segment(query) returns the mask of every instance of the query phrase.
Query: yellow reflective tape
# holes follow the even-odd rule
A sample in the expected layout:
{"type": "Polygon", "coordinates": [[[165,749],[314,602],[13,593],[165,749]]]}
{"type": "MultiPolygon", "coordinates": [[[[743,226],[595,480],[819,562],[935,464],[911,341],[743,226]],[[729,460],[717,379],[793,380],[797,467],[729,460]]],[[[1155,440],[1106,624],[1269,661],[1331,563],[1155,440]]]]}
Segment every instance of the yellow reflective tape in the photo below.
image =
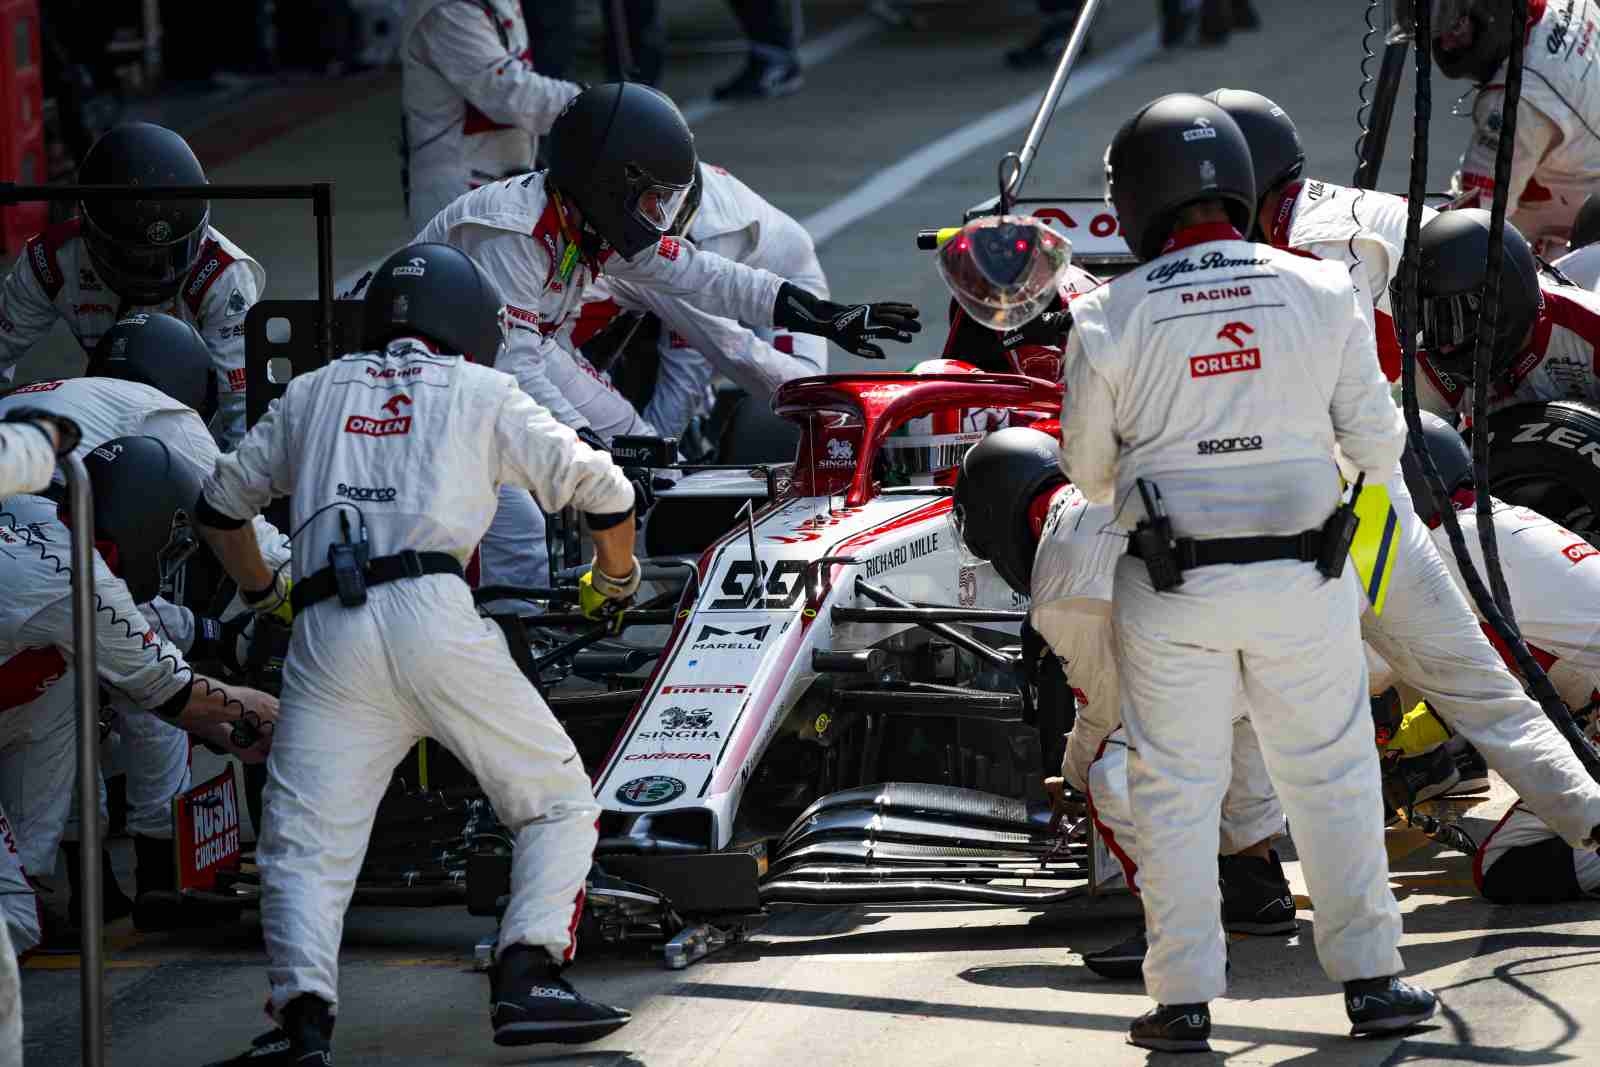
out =
{"type": "Polygon", "coordinates": [[[428,760],[427,756],[428,748],[427,738],[418,741],[418,785],[421,790],[426,791],[429,785],[428,760]]]}
{"type": "Polygon", "coordinates": [[[1355,513],[1360,521],[1350,548],[1350,559],[1355,566],[1365,593],[1375,615],[1382,615],[1395,557],[1395,543],[1399,535],[1399,519],[1384,485],[1366,483],[1355,505],[1355,513]]]}
{"type": "Polygon", "coordinates": [[[937,247],[942,247],[949,240],[962,231],[962,227],[945,227],[938,230],[936,236],[936,243],[937,247]]]}

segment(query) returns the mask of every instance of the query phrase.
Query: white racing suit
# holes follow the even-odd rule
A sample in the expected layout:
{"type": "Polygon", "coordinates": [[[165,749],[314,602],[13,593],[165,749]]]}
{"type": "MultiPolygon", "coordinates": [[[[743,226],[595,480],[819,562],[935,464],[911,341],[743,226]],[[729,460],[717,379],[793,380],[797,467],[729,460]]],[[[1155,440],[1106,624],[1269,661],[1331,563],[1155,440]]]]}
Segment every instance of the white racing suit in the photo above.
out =
{"type": "MultiPolygon", "coordinates": [[[[1394,543],[1395,562],[1383,617],[1364,612],[1362,634],[1405,683],[1422,691],[1448,723],[1476,746],[1487,762],[1517,789],[1555,817],[1569,841],[1581,842],[1600,819],[1600,794],[1565,743],[1503,665],[1475,621],[1472,609],[1416,515],[1398,465],[1383,480],[1399,519],[1400,533],[1394,543]]],[[[1309,181],[1287,190],[1271,230],[1272,242],[1346,264],[1358,291],[1376,297],[1375,324],[1380,363],[1391,382],[1400,376],[1399,349],[1391,323],[1385,324],[1390,288],[1399,269],[1406,224],[1406,202],[1398,197],[1309,181]]],[[[1544,301],[1530,351],[1514,372],[1519,385],[1510,396],[1491,398],[1491,410],[1528,400],[1590,395],[1594,387],[1594,342],[1600,339],[1600,300],[1573,288],[1544,282],[1544,301]]],[[[1420,407],[1448,417],[1471,406],[1466,391],[1419,352],[1417,383],[1420,407]]],[[[1425,208],[1424,221],[1436,214],[1425,208]]]]}
{"type": "MultiPolygon", "coordinates": [[[[1528,30],[1510,181],[1507,221],[1515,225],[1539,254],[1551,259],[1564,253],[1575,216],[1588,194],[1600,187],[1600,66],[1596,59],[1595,34],[1600,25],[1600,9],[1593,0],[1530,0],[1528,30]]],[[[1502,125],[1506,65],[1502,64],[1489,83],[1479,88],[1471,110],[1475,127],[1452,182],[1453,193],[1478,195],[1460,206],[1489,208],[1494,192],[1495,158],[1502,125]]]]}
{"type": "Polygon", "coordinates": [[[533,68],[528,29],[518,0],[412,0],[406,11],[400,40],[404,146],[407,157],[407,205],[413,231],[419,230],[456,197],[485,182],[532,170],[537,136],[549,130],[559,112],[581,90],[577,84],[540,75],[533,68]]]}
{"type": "MultiPolygon", "coordinates": [[[[1296,249],[1345,263],[1358,290],[1369,295],[1374,311],[1375,337],[1381,367],[1390,382],[1400,379],[1401,354],[1392,316],[1390,286],[1400,267],[1406,234],[1408,205],[1405,199],[1391,194],[1350,188],[1314,179],[1293,183],[1285,189],[1267,238],[1276,247],[1296,249]]],[[[1425,205],[1422,220],[1424,225],[1438,213],[1425,205]]]]}
{"type": "MultiPolygon", "coordinates": [[[[75,454],[81,458],[94,448],[116,438],[144,435],[159,439],[178,457],[190,463],[202,480],[213,471],[219,451],[201,418],[191,409],[152,386],[110,378],[88,377],[35,382],[0,398],[0,417],[17,408],[33,407],[75,420],[83,434],[75,454]]],[[[103,765],[107,773],[126,772],[129,807],[128,826],[131,833],[168,840],[172,837],[171,798],[190,787],[188,733],[114,698],[111,706],[119,713],[120,744],[103,765]]],[[[191,611],[159,598],[140,607],[149,623],[186,655],[195,640],[195,622],[191,611]]],[[[287,542],[268,522],[258,517],[255,530],[264,551],[275,564],[287,558],[287,542]]],[[[69,841],[77,838],[76,813],[66,829],[69,841]]],[[[246,610],[237,598],[226,615],[246,610]]]]}
{"type": "Polygon", "coordinates": [[[0,812],[0,829],[3,833],[5,849],[0,852],[0,892],[7,895],[5,921],[0,921],[0,1067],[23,1067],[22,1041],[23,1012],[17,954],[26,951],[40,939],[39,920],[35,910],[30,942],[20,942],[12,928],[12,908],[25,909],[33,899],[33,892],[22,873],[16,858],[12,832],[3,812],[0,812]],[[18,900],[14,905],[11,896],[17,894],[18,900]]]}
{"type": "Polygon", "coordinates": [[[262,266],[212,226],[198,260],[174,298],[161,305],[146,307],[127,304],[100,279],[79,235],[80,220],[74,218],[52,226],[30,239],[0,289],[0,383],[13,380],[15,364],[61,317],[87,353],[120,318],[139,310],[164,312],[196,327],[211,351],[218,380],[219,409],[210,426],[223,448],[232,447],[245,432],[245,319],[266,281],[262,266]]]}
{"type": "MultiPolygon", "coordinates": [[[[1559,400],[1579,400],[1591,404],[1600,403],[1600,367],[1597,363],[1597,348],[1600,344],[1600,295],[1574,286],[1563,285],[1541,276],[1541,301],[1530,344],[1508,371],[1507,381],[1493,386],[1486,407],[1490,414],[1518,404],[1559,400]]],[[[1466,426],[1470,424],[1473,401],[1470,381],[1460,381],[1439,369],[1424,352],[1417,353],[1417,386],[1419,406],[1449,419],[1460,413],[1466,426]]]]}
{"type": "MultiPolygon", "coordinates": [[[[1112,508],[1091,504],[1071,485],[1058,489],[1051,500],[1035,556],[1031,589],[1030,622],[1060,658],[1075,699],[1076,715],[1063,757],[1062,776],[1087,797],[1101,838],[1121,867],[1127,886],[1136,892],[1139,846],[1128,789],[1127,741],[1121,725],[1119,666],[1111,615],[1113,576],[1117,560],[1126,552],[1126,537],[1111,528],[1112,508]]],[[[1231,778],[1221,806],[1220,840],[1222,854],[1232,854],[1282,833],[1284,819],[1248,718],[1241,715],[1234,722],[1231,778]]]]}
{"type": "Polygon", "coordinates": [[[1556,260],[1552,265],[1579,287],[1592,292],[1600,285],[1600,242],[1595,242],[1570,252],[1556,260]]]}
{"type": "MultiPolygon", "coordinates": [[[[1217,858],[1222,800],[1231,777],[1232,727],[1240,685],[1272,782],[1288,816],[1316,910],[1316,944],[1325,971],[1337,982],[1399,973],[1400,911],[1388,887],[1382,832],[1379,767],[1373,741],[1359,626],[1360,595],[1354,571],[1329,582],[1310,563],[1288,560],[1190,569],[1180,587],[1158,594],[1142,561],[1124,555],[1115,570],[1113,617],[1121,660],[1122,713],[1130,741],[1130,793],[1143,862],[1139,872],[1150,949],[1144,965],[1145,986],[1160,1005],[1209,1001],[1226,989],[1217,858]]],[[[1361,469],[1381,477],[1399,461],[1405,430],[1377,363],[1369,301],[1355,293],[1347,269],[1245,241],[1228,225],[1212,225],[1176,231],[1167,253],[1073,302],[1062,418],[1062,466],[1092,503],[1113,503],[1122,529],[1145,517],[1135,478],[1157,483],[1177,537],[1211,538],[1291,535],[1320,528],[1340,501],[1334,444],[1361,469]]]]}
{"type": "MultiPolygon", "coordinates": [[[[56,516],[56,504],[40,496],[15,496],[4,501],[0,522],[0,587],[8,592],[0,602],[0,808],[9,816],[21,868],[46,876],[52,869],[75,800],[77,715],[72,669],[74,646],[70,580],[70,534],[56,516]]],[[[126,716],[177,715],[187,701],[193,674],[178,648],[147,623],[124,585],[95,553],[97,668],[103,685],[131,705],[126,716]]],[[[4,900],[9,916],[20,897],[7,895],[4,900]]]]}
{"type": "MultiPolygon", "coordinates": [[[[393,770],[418,738],[434,737],[468,766],[515,839],[511,901],[502,922],[499,944],[543,946],[557,962],[570,959],[600,811],[576,749],[541,697],[513,663],[500,628],[479,617],[467,585],[451,574],[433,574],[371,587],[364,607],[349,610],[332,598],[299,611],[285,668],[279,720],[268,764],[264,825],[257,851],[273,1010],[304,993],[337,1003],[337,959],[343,923],[376,811],[393,770]]],[[[490,522],[501,482],[526,487],[551,511],[570,504],[588,513],[614,515],[633,507],[633,488],[604,454],[593,452],[521,391],[511,377],[451,356],[436,356],[419,342],[398,339],[381,352],[352,354],[294,380],[235,452],[222,458],[204,490],[200,519],[213,525],[251,517],[274,497],[291,494],[295,529],[303,529],[292,566],[297,584],[329,557],[327,547],[364,530],[374,559],[409,550],[446,553],[465,563],[490,522]]]]}
{"type": "MultiPolygon", "coordinates": [[[[560,269],[569,247],[556,205],[546,193],[543,171],[525,177],[485,185],[455,200],[424,227],[415,240],[448,243],[464,250],[494,280],[507,302],[513,330],[497,368],[514,375],[520,386],[560,422],[572,428],[590,427],[606,441],[618,433],[656,436],[655,428],[579,354],[576,347],[609,319],[580,314],[595,295],[599,273],[579,255],[564,278],[560,269]]],[[[760,327],[769,327],[782,276],[701,251],[683,238],[666,238],[630,261],[608,253],[601,264],[607,284],[618,281],[686,301],[691,307],[760,327]]],[[[547,585],[542,515],[526,495],[510,487],[500,493],[505,515],[493,524],[482,552],[482,584],[547,585]]]]}
{"type": "Polygon", "coordinates": [[[17,493],[34,492],[44,488],[50,483],[56,468],[56,455],[48,435],[36,427],[21,423],[0,426],[0,498],[17,493]]]}

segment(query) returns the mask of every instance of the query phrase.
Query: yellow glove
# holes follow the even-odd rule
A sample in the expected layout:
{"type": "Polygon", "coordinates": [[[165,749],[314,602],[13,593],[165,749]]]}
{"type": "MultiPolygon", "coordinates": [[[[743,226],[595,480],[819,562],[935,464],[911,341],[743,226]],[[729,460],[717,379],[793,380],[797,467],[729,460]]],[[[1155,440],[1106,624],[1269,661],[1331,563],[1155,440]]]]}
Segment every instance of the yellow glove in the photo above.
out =
{"type": "Polygon", "coordinates": [[[621,579],[613,578],[593,566],[580,577],[578,585],[579,591],[579,607],[582,614],[595,621],[613,619],[619,630],[623,610],[639,587],[641,571],[638,561],[634,558],[628,575],[621,579]]]}
{"type": "Polygon", "coordinates": [[[1426,703],[1419,703],[1404,715],[1394,737],[1385,745],[1385,751],[1398,751],[1408,759],[1431,751],[1449,739],[1448,731],[1426,703]]]}
{"type": "Polygon", "coordinates": [[[292,625],[293,614],[290,596],[292,581],[281,571],[275,572],[273,586],[255,595],[241,589],[240,594],[242,600],[258,616],[269,617],[287,627],[292,625]]]}

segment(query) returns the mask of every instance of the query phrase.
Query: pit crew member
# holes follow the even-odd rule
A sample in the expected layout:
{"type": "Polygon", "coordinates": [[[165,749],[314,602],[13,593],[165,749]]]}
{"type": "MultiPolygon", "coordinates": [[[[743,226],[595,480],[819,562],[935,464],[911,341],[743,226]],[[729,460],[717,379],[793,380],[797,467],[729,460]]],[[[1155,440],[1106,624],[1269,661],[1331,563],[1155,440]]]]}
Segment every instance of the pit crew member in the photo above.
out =
{"type": "MultiPolygon", "coordinates": [[[[1600,401],[1600,381],[1596,369],[1596,346],[1600,341],[1600,296],[1541,273],[1528,243],[1509,223],[1505,226],[1500,321],[1491,345],[1489,413],[1522,403],[1563,399],[1600,401]]],[[[1418,397],[1420,406],[1451,419],[1472,410],[1471,380],[1489,240],[1488,211],[1468,209],[1443,213],[1422,229],[1420,299],[1423,353],[1418,355],[1418,397]]]]}
{"type": "MultiPolygon", "coordinates": [[[[97,666],[102,684],[124,703],[125,720],[153,714],[253,763],[265,757],[278,702],[266,694],[218,682],[194,671],[180,651],[135,606],[153,599],[193,547],[187,516],[200,479],[155,439],[122,437],[86,455],[98,515],[125,517],[118,532],[97,525],[95,567],[97,666]],[[233,727],[243,720],[250,730],[236,741],[233,727]]],[[[0,504],[0,584],[9,592],[0,608],[0,805],[10,817],[22,869],[43,874],[51,872],[75,796],[77,712],[71,669],[74,647],[69,533],[51,499],[20,494],[0,504]]]]}
{"type": "MultiPolygon", "coordinates": [[[[138,309],[160,310],[193,324],[207,341],[219,379],[220,406],[210,428],[220,445],[229,449],[245,430],[244,323],[266,280],[262,266],[210,224],[208,200],[106,200],[79,203],[77,215],[30,238],[0,289],[0,383],[13,379],[15,363],[62,318],[87,353],[119,319],[138,309]]],[[[184,140],[172,130],[146,123],[128,123],[109,130],[87,151],[78,178],[88,184],[199,185],[206,183],[205,173],[184,140]]]]}
{"type": "Polygon", "coordinates": [[[1235,690],[1241,685],[1275,787],[1293,826],[1311,894],[1318,902],[1317,947],[1326,972],[1344,985],[1353,1034],[1404,1029],[1432,1015],[1435,997],[1398,979],[1400,916],[1388,884],[1381,828],[1379,766],[1371,741],[1357,580],[1317,562],[1326,525],[1340,507],[1334,444],[1360,470],[1381,481],[1399,459],[1405,434],[1377,361],[1370,313],[1342,265],[1321,264],[1243,239],[1257,208],[1250,152],[1238,125],[1217,104],[1189,94],[1171,94],[1146,105],[1118,131],[1107,154],[1107,187],[1130,247],[1146,265],[1072,302],[1062,415],[1062,467],[1091,503],[1115,502],[1119,526],[1138,532],[1137,551],[1117,563],[1113,615],[1119,648],[1132,806],[1145,861],[1139,872],[1150,948],[1143,975],[1157,1006],[1131,1024],[1129,1042],[1158,1050],[1207,1049],[1210,999],[1225,991],[1223,942],[1216,884],[1220,806],[1229,775],[1235,690]],[[1253,275],[1250,297],[1223,296],[1198,311],[1181,296],[1221,287],[1244,269],[1253,275]],[[1169,374],[1175,357],[1189,374],[1169,374]]]}
{"type": "MultiPolygon", "coordinates": [[[[1578,846],[1590,838],[1600,818],[1600,793],[1566,743],[1506,668],[1478,625],[1472,609],[1413,510],[1405,479],[1398,465],[1384,482],[1400,524],[1385,609],[1363,614],[1362,636],[1512,787],[1547,814],[1569,842],[1578,846]]],[[[1238,123],[1249,143],[1256,176],[1268,189],[1258,200],[1257,223],[1278,244],[1346,263],[1360,293],[1387,294],[1399,269],[1405,229],[1403,203],[1384,194],[1347,190],[1309,180],[1293,193],[1302,165],[1298,134],[1287,114],[1263,96],[1236,90],[1220,90],[1212,96],[1238,123]],[[1323,195],[1311,196],[1320,183],[1323,195]]],[[[1434,321],[1477,322],[1471,309],[1482,283],[1487,244],[1486,212],[1462,209],[1437,215],[1423,227],[1423,293],[1440,278],[1454,278],[1459,300],[1432,317],[1424,310],[1425,339],[1434,321]]],[[[1508,283],[1503,288],[1504,336],[1521,337],[1535,313],[1526,291],[1508,283]]],[[[1430,381],[1446,382],[1430,354],[1419,353],[1418,389],[1424,407],[1449,408],[1430,381]]],[[[1507,278],[1533,278],[1531,254],[1507,226],[1507,278]]],[[[1559,302],[1551,295],[1548,306],[1565,323],[1577,322],[1590,297],[1561,285],[1559,302]]],[[[1571,330],[1551,322],[1551,353],[1570,352],[1575,345],[1571,330]]],[[[1390,368],[1398,374],[1398,344],[1377,331],[1379,353],[1392,343],[1390,368]]],[[[1470,361],[1470,336],[1466,334],[1460,359],[1470,361]]]]}
{"type": "MultiPolygon", "coordinates": [[[[1495,501],[1493,516],[1514,614],[1527,645],[1569,707],[1577,713],[1590,704],[1600,672],[1600,626],[1592,610],[1600,591],[1600,552],[1578,535],[1534,511],[1495,501]]],[[[1600,889],[1600,860],[1593,849],[1574,848],[1553,831],[1526,800],[1519,799],[1480,846],[1474,864],[1474,880],[1485,897],[1498,903],[1543,903],[1584,897],[1600,889]]],[[[1475,564],[1481,568],[1471,453],[1462,438],[1445,420],[1423,413],[1424,433],[1475,564]]],[[[1426,525],[1458,584],[1461,580],[1438,513],[1422,485],[1421,470],[1407,452],[1406,467],[1418,518],[1426,525]]]]}
{"type": "Polygon", "coordinates": [[[626,1023],[629,1013],[581,998],[560,976],[570,960],[596,833],[597,806],[573,744],[511,657],[500,629],[480,617],[461,574],[495,510],[498,483],[527,487],[548,511],[571,504],[587,513],[598,556],[584,584],[586,601],[630,598],[641,574],[631,554],[635,492],[625,475],[521,391],[512,377],[490,369],[504,343],[504,304],[492,281],[464,253],[444,245],[420,244],[401,249],[380,266],[363,302],[363,351],[296,378],[235,452],[221,457],[196,509],[203,533],[249,600],[266,605],[282,600],[280,578],[265,564],[244,524],[274,497],[291,494],[295,528],[305,530],[293,560],[296,619],[283,677],[284,716],[270,762],[259,851],[272,1013],[281,1027],[233,1062],[297,1064],[330,1057],[341,929],[377,806],[393,769],[421,736],[438,738],[469,767],[516,838],[510,903],[502,922],[489,1000],[496,1043],[592,1040],[626,1023]]]}
{"type": "MultiPolygon", "coordinates": [[[[1138,893],[1139,846],[1128,795],[1127,740],[1121,725],[1119,670],[1112,621],[1112,586],[1117,559],[1126,552],[1127,538],[1112,528],[1112,508],[1091,504],[1062,476],[1055,441],[1035,429],[1001,428],[970,449],[962,461],[952,513],[964,549],[989,562],[1014,591],[1031,598],[1029,621],[1061,660],[1075,699],[1075,715],[1060,769],[1065,782],[1088,797],[1097,827],[1123,869],[1127,886],[1138,893]]],[[[1247,717],[1234,720],[1231,777],[1220,808],[1222,923],[1229,931],[1281,935],[1296,930],[1296,904],[1271,841],[1284,832],[1284,819],[1247,717]]],[[[1139,978],[1148,946],[1142,930],[1122,943],[1084,957],[1086,966],[1107,978],[1139,978]]]]}
{"type": "Polygon", "coordinates": [[[413,233],[454,199],[476,185],[532,170],[537,136],[546,132],[561,109],[580,91],[578,84],[538,74],[533,67],[528,28],[518,0],[419,0],[408,5],[401,32],[403,135],[406,164],[402,182],[413,233]]]}
{"type": "MultiPolygon", "coordinates": [[[[581,312],[600,276],[681,299],[701,310],[748,324],[827,337],[856,354],[882,358],[875,340],[908,340],[920,328],[914,308],[901,304],[841,305],[822,299],[772,273],[704,252],[682,238],[667,236],[691,190],[698,165],[691,132],[674,104],[660,92],[638,84],[611,84],[585,89],[558,117],[548,141],[550,170],[481,187],[455,200],[426,225],[416,240],[451,244],[471,255],[506,296],[514,333],[499,365],[560,422],[606,443],[617,433],[654,433],[654,429],[573,350],[581,312]]],[[[527,569],[527,558],[495,547],[508,541],[506,522],[523,541],[539,521],[525,498],[513,498],[520,512],[496,528],[483,570],[484,581],[495,585],[527,569]]]]}
{"type": "MultiPolygon", "coordinates": [[[[218,450],[196,408],[214,407],[216,392],[209,351],[197,330],[181,320],[156,312],[138,313],[122,320],[106,333],[91,355],[85,377],[32,383],[0,399],[0,417],[25,406],[71,419],[81,428],[80,458],[117,437],[154,436],[200,480],[214,468],[218,450]]],[[[189,788],[189,740],[184,732],[113,698],[112,708],[119,713],[117,764],[126,771],[129,806],[128,824],[136,855],[136,900],[154,891],[173,890],[171,798],[189,788]]],[[[225,625],[220,618],[197,618],[190,609],[157,596],[139,605],[149,622],[190,659],[239,663],[237,644],[249,638],[239,624],[225,625]]],[[[118,918],[132,910],[141,930],[155,925],[155,910],[129,905],[106,866],[107,918],[118,918]]],[[[119,544],[146,534],[143,510],[96,516],[119,544]]],[[[265,550],[278,562],[287,557],[287,541],[262,518],[254,526],[265,550]]],[[[64,856],[74,897],[78,888],[75,816],[67,831],[64,856]]],[[[236,601],[222,618],[248,618],[245,607],[236,601]]],[[[191,909],[196,921],[204,917],[204,909],[191,909]]]]}
{"type": "Polygon", "coordinates": [[[1507,216],[1542,255],[1552,258],[1566,252],[1569,232],[1585,198],[1600,182],[1600,76],[1593,39],[1600,18],[1590,0],[1528,0],[1526,27],[1511,26],[1511,6],[1498,0],[1433,0],[1433,57],[1444,76],[1478,83],[1472,110],[1474,129],[1451,185],[1460,206],[1488,208],[1494,193],[1495,158],[1503,119],[1505,69],[1515,33],[1525,33],[1523,78],[1517,114],[1507,216]]]}

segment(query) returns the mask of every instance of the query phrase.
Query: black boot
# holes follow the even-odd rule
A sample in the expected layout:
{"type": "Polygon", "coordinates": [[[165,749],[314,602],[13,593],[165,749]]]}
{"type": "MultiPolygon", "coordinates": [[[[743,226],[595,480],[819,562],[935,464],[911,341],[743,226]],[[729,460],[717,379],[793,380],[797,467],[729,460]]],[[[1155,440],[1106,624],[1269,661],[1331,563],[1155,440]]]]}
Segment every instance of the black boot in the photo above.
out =
{"type": "Polygon", "coordinates": [[[254,1039],[249,1049],[235,1057],[211,1063],[206,1067],[330,1067],[333,1063],[331,1040],[335,1019],[327,1002],[308,993],[291,1000],[282,1011],[283,1025],[254,1039]]]}
{"type": "Polygon", "coordinates": [[[1185,9],[1183,0],[1162,0],[1162,18],[1161,41],[1162,47],[1166,49],[1176,48],[1183,43],[1192,17],[1185,9]]]}
{"type": "Polygon", "coordinates": [[[1105,978],[1115,980],[1136,980],[1142,978],[1142,967],[1148,948],[1145,930],[1142,928],[1130,937],[1108,948],[1083,955],[1084,963],[1093,972],[1105,978]]]}
{"type": "Polygon", "coordinates": [[[1226,42],[1232,27],[1231,15],[1224,0],[1203,0],[1200,13],[1199,30],[1199,40],[1204,46],[1220,46],[1226,42]]]}
{"type": "Polygon", "coordinates": [[[1211,1051],[1208,1040],[1211,1027],[1208,1003],[1159,1005],[1133,1021],[1129,1029],[1128,1043],[1149,1050],[1169,1052],[1198,1052],[1211,1051]]]}
{"type": "Polygon", "coordinates": [[[503,951],[491,972],[491,1019],[496,1044],[511,1046],[547,1043],[577,1044],[599,1039],[621,1027],[631,1019],[631,1012],[584,999],[561,977],[561,970],[543,951],[518,944],[503,951]]]}
{"type": "MultiPolygon", "coordinates": [[[[120,888],[114,874],[108,849],[102,848],[101,853],[102,887],[102,917],[104,922],[109,923],[129,916],[133,910],[133,904],[120,888]]],[[[70,892],[69,907],[72,925],[76,925],[81,912],[81,871],[79,861],[79,847],[77,842],[62,844],[61,850],[65,863],[70,892]]]]}
{"type": "Polygon", "coordinates": [[[1386,1034],[1410,1028],[1430,1018],[1437,1008],[1437,996],[1428,990],[1408,984],[1395,975],[1377,978],[1348,981],[1343,984],[1347,1014],[1352,1024],[1351,1035],[1386,1034]]]}
{"type": "Polygon", "coordinates": [[[1223,925],[1227,931],[1261,935],[1275,935],[1295,932],[1297,927],[1295,902],[1276,851],[1270,851],[1270,859],[1241,855],[1218,857],[1223,907],[1223,925]]]}

